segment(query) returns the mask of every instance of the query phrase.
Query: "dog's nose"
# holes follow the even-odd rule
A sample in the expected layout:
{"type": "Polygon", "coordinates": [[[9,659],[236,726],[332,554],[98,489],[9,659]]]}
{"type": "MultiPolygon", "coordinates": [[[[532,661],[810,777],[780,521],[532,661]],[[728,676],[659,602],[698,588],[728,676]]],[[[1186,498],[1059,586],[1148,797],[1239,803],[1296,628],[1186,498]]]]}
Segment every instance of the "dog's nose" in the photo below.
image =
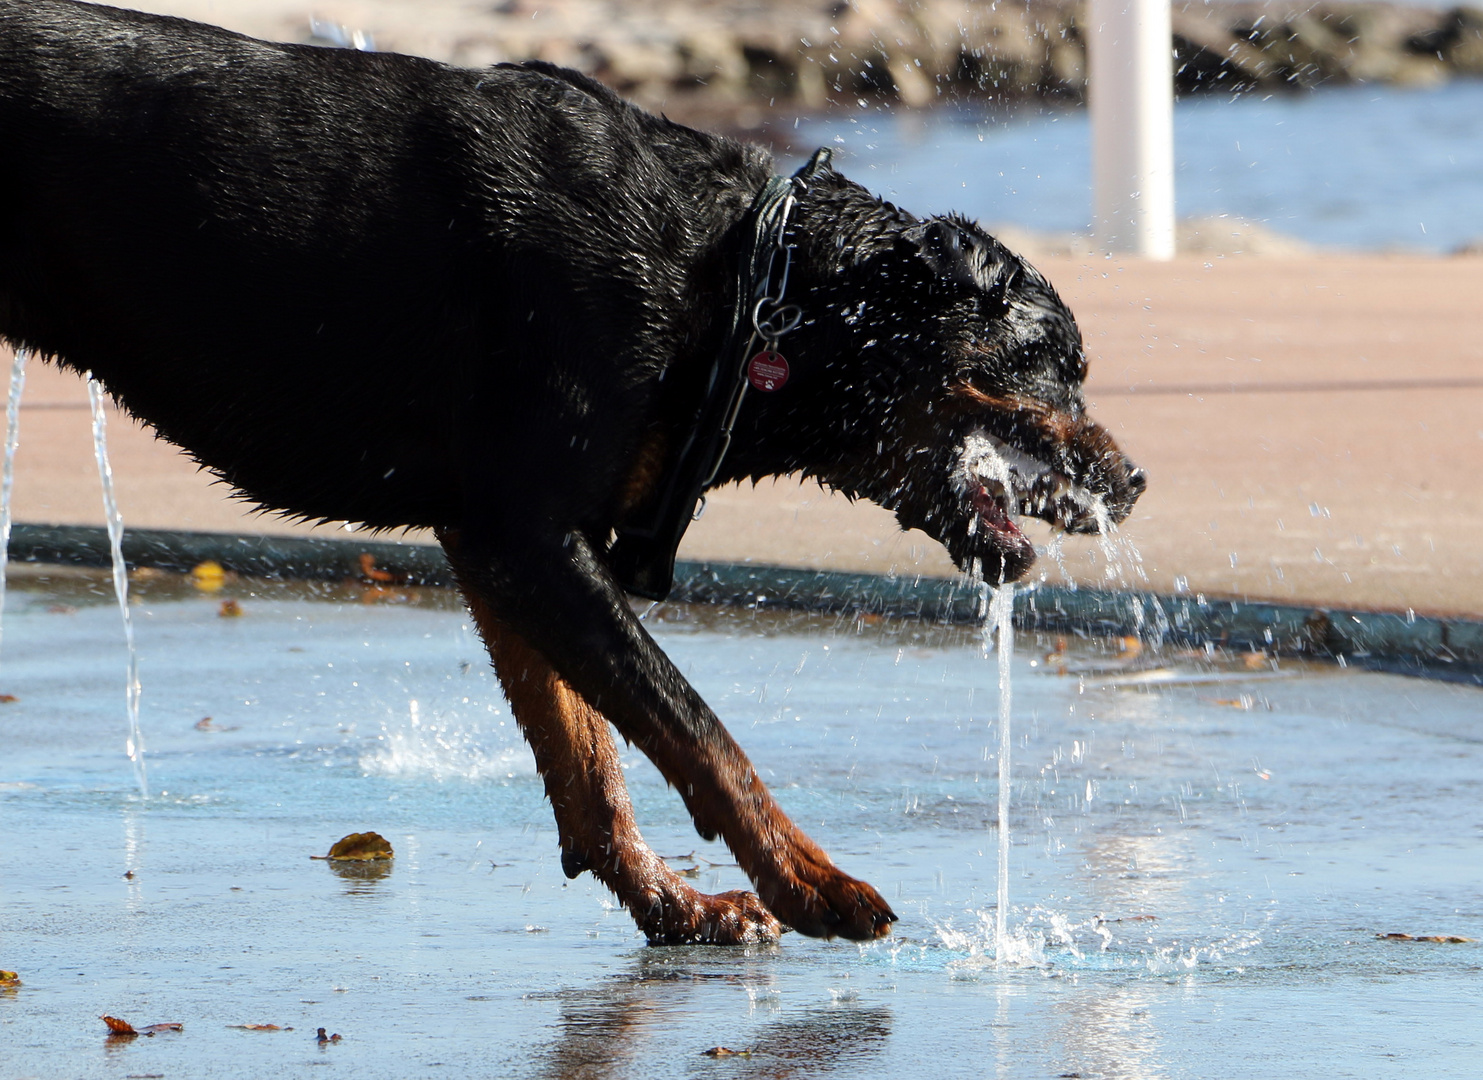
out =
{"type": "Polygon", "coordinates": [[[1140,467],[1129,466],[1126,476],[1131,495],[1134,501],[1146,491],[1148,481],[1146,472],[1140,467]]]}

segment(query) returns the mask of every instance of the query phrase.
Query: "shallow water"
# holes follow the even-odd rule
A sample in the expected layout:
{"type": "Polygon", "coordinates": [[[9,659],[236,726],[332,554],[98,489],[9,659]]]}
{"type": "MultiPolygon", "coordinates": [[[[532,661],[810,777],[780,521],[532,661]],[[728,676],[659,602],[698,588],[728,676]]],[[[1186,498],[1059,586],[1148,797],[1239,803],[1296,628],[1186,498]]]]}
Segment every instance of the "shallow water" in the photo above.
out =
{"type": "MultiPolygon", "coordinates": [[[[134,582],[141,673],[150,689],[148,740],[155,798],[141,803],[125,756],[116,689],[123,642],[103,574],[12,586],[0,689],[18,700],[0,706],[0,967],[18,969],[25,985],[0,994],[0,1077],[327,1075],[380,1076],[693,1076],[1474,1077],[1482,1044],[1483,946],[1377,940],[1388,932],[1483,937],[1483,695],[1465,688],[1380,675],[1195,656],[1119,657],[1110,645],[1025,638],[1016,656],[1011,928],[1026,940],[1032,966],[994,968],[996,670],[972,630],[666,607],[649,620],[658,638],[731,726],[787,809],[849,869],[878,885],[902,917],[893,939],[865,946],[788,937],[768,950],[648,949],[599,887],[562,877],[548,806],[475,638],[448,596],[333,590],[326,600],[294,587],[242,594],[240,619],[171,578],[134,582]],[[378,829],[398,850],[385,877],[358,877],[310,860],[343,833],[378,829]],[[110,1043],[97,1016],[106,1012],[141,1024],[179,1020],[184,1032],[110,1043]],[[716,1045],[751,1051],[751,1057],[706,1058],[716,1045]],[[239,1031],[246,1022],[293,1026],[294,1031],[239,1031]],[[345,1038],[319,1047],[318,1026],[345,1038]]],[[[628,774],[646,836],[709,890],[742,884],[722,848],[699,841],[653,769],[631,754],[628,774]]]]}
{"type": "MultiPolygon", "coordinates": [[[[1321,246],[1369,250],[1396,247],[1443,252],[1483,237],[1483,80],[1459,80],[1434,88],[1351,86],[1290,95],[1205,96],[1182,99],[1175,106],[1176,204],[1180,218],[1228,215],[1262,223],[1278,231],[1321,246]]],[[[868,187],[918,213],[961,212],[985,222],[1052,232],[1089,232],[1091,215],[1089,128],[1085,109],[1046,107],[995,115],[969,109],[895,113],[871,109],[799,126],[797,139],[836,146],[841,170],[868,187]]]]}

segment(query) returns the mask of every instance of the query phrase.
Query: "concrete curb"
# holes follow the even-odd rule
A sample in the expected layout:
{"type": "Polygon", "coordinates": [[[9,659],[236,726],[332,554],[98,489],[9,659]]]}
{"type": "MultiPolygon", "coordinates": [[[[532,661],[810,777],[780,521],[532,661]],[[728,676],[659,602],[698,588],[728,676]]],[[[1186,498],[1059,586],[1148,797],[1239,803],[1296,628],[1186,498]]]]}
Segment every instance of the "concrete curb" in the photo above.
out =
{"type": "MultiPolygon", "coordinates": [[[[1165,642],[1331,659],[1341,664],[1418,675],[1483,686],[1483,621],[1206,598],[1035,585],[1021,589],[1016,602],[1016,622],[1024,628],[1099,636],[1138,634],[1165,642]]],[[[972,623],[982,618],[981,590],[962,579],[886,576],[788,568],[765,564],[681,562],[677,565],[674,601],[913,618],[948,624],[972,623]]],[[[127,565],[185,572],[208,559],[239,575],[332,581],[363,576],[362,555],[409,585],[452,586],[452,573],[440,549],[432,545],[373,540],[252,536],[215,533],[127,530],[122,544],[127,565]]],[[[13,529],[9,557],[16,562],[104,566],[111,564],[107,531],[97,527],[16,524],[13,529]]]]}

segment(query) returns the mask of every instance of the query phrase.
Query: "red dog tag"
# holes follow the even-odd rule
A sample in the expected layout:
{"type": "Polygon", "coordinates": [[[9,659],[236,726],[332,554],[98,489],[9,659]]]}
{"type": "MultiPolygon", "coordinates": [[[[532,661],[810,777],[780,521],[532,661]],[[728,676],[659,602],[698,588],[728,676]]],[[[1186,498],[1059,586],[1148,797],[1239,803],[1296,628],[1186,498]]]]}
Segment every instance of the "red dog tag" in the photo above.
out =
{"type": "Polygon", "coordinates": [[[759,391],[768,392],[779,390],[787,383],[790,373],[788,362],[782,355],[774,351],[764,351],[755,355],[748,363],[747,374],[749,382],[759,391]]]}

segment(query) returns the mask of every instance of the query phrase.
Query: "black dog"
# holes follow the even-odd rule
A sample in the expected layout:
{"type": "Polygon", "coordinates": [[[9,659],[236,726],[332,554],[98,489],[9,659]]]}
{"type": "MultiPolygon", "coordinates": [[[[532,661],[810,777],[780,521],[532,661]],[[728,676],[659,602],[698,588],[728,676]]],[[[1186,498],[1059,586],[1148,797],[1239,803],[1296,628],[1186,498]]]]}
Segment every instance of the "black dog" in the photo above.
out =
{"type": "Polygon", "coordinates": [[[913,218],[831,171],[822,156],[792,182],[774,181],[766,152],[649,116],[582,75],[537,63],[467,71],[416,58],[263,43],[203,25],[60,0],[0,0],[0,335],[97,377],[130,410],[261,506],[301,517],[437,529],[536,758],[557,816],[567,874],[590,870],[615,891],[653,942],[774,939],[781,922],[808,934],[870,938],[896,918],[873,888],[846,875],[783,814],[739,747],[632,615],[623,588],[662,596],[677,537],[701,486],[794,472],[882,505],[941,540],[959,565],[995,582],[1024,574],[1034,553],[1015,521],[1021,511],[1087,531],[1098,499],[1114,521],[1125,516],[1145,483],[1083,409],[1084,351],[1072,316],[1037,272],[965,220],[913,218]],[[724,837],[760,894],[698,895],[641,842],[623,786],[608,723],[645,751],[684,798],[702,835],[724,837]]]}

